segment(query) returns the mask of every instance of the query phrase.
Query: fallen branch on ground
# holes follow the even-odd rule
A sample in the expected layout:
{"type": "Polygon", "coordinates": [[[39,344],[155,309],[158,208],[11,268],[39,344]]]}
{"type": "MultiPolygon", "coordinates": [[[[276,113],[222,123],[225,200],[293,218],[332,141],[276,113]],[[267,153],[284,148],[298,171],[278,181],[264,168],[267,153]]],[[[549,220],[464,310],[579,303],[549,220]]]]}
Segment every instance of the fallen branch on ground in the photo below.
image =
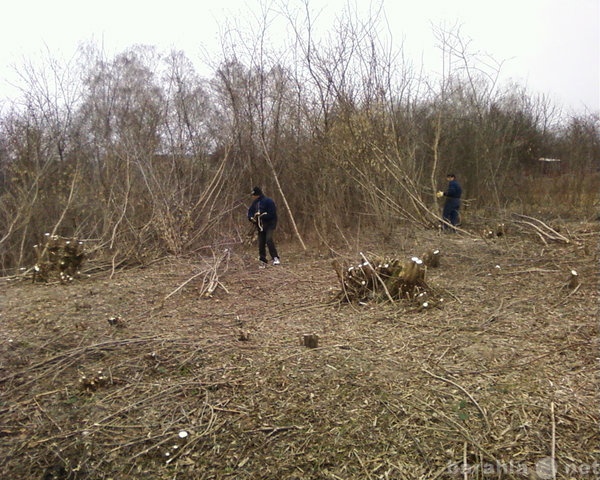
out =
{"type": "Polygon", "coordinates": [[[570,239],[562,235],[550,226],[538,219],[524,215],[513,213],[513,216],[524,219],[526,220],[515,220],[515,223],[531,227],[534,231],[542,240],[545,245],[548,245],[547,241],[550,241],[568,244],[571,243],[570,239]]]}

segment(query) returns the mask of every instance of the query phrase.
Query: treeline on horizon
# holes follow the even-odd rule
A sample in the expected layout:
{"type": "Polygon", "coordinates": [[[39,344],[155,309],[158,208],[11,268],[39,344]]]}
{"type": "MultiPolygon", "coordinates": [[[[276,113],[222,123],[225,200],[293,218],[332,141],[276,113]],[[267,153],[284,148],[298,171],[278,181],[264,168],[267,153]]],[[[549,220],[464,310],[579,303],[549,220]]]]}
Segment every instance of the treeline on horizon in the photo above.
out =
{"type": "Polygon", "coordinates": [[[243,239],[247,228],[245,213],[251,187],[259,184],[280,206],[280,235],[308,240],[337,241],[360,229],[387,237],[397,224],[408,222],[425,227],[435,226],[440,210],[433,193],[443,187],[446,172],[456,173],[471,208],[490,218],[503,216],[507,211],[587,218],[597,209],[600,165],[600,119],[597,111],[567,116],[545,96],[531,96],[523,86],[499,84],[500,65],[472,54],[458,31],[436,31],[444,61],[441,75],[423,79],[401,55],[387,48],[372,24],[341,23],[335,26],[336,41],[316,42],[311,35],[311,24],[306,20],[295,25],[292,43],[282,51],[269,50],[265,29],[246,41],[224,40],[222,57],[212,60],[211,74],[202,76],[182,52],[159,53],[154,47],[134,46],[110,58],[93,46],[82,47],[77,58],[65,63],[50,59],[41,66],[25,65],[20,69],[20,98],[2,108],[0,119],[0,268],[4,276],[36,263],[33,248],[46,232],[85,240],[91,249],[118,263],[136,263],[167,254],[185,254],[243,239]],[[541,162],[540,158],[560,159],[556,162],[541,162]]]}

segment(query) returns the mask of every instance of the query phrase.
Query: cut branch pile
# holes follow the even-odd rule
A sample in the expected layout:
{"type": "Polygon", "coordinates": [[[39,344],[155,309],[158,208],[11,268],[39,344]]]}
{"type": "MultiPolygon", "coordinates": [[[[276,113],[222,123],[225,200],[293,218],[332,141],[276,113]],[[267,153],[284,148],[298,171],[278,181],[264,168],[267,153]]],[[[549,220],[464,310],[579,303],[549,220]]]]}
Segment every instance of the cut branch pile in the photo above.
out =
{"type": "Polygon", "coordinates": [[[361,252],[362,262],[345,268],[338,261],[334,261],[333,265],[341,285],[341,292],[337,295],[340,301],[350,302],[385,301],[394,302],[400,300],[406,300],[410,302],[417,302],[426,307],[428,306],[426,300],[431,291],[426,282],[426,272],[428,264],[432,266],[439,266],[439,251],[425,253],[428,263],[424,262],[421,258],[413,257],[407,260],[401,260],[397,258],[385,258],[374,255],[370,260],[361,252]]]}
{"type": "Polygon", "coordinates": [[[198,287],[199,297],[211,298],[219,286],[225,293],[229,293],[226,287],[219,281],[219,274],[227,271],[231,252],[228,248],[217,254],[212,251],[212,263],[205,260],[206,268],[195,274],[189,278],[174,290],[164,297],[163,303],[172,296],[198,277],[202,277],[202,284],[198,287]]]}
{"type": "Polygon", "coordinates": [[[56,275],[61,282],[67,282],[72,281],[77,274],[79,274],[85,255],[83,243],[74,238],[66,238],[46,233],[42,244],[33,246],[36,253],[37,260],[34,268],[33,281],[48,282],[56,275]]]}

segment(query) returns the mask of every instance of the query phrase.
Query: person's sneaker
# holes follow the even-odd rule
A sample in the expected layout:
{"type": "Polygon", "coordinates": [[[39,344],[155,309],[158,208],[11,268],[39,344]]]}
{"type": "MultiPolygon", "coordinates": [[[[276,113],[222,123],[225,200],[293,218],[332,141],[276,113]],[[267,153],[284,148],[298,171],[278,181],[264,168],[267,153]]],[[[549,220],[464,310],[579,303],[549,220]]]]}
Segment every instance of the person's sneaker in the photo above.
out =
{"type": "Polygon", "coordinates": [[[279,258],[277,257],[276,256],[273,260],[273,265],[280,265],[281,263],[279,258]]]}
{"type": "Polygon", "coordinates": [[[265,269],[267,267],[267,263],[263,261],[260,261],[259,264],[259,269],[265,269]]]}

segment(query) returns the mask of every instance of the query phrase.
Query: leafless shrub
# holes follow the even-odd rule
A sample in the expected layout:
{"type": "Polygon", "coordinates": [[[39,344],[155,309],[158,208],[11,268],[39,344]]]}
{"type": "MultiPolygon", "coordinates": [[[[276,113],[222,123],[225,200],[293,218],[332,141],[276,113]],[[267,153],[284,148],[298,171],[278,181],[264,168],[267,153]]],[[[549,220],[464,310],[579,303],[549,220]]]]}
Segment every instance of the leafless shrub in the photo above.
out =
{"type": "Polygon", "coordinates": [[[419,78],[401,51],[389,48],[380,10],[363,20],[348,9],[331,28],[331,38],[318,38],[316,22],[307,3],[300,12],[284,8],[282,13],[293,34],[289,44],[277,51],[266,42],[275,10],[264,7],[246,31],[240,24],[231,25],[223,39],[223,57],[213,60],[214,74],[205,81],[181,51],[163,55],[150,47],[132,47],[110,59],[93,47],[83,48],[78,59],[65,65],[52,58],[39,69],[28,63],[22,70],[22,99],[0,119],[0,269],[6,274],[35,263],[33,247],[46,230],[58,236],[93,239],[95,252],[113,265],[143,263],[165,254],[184,255],[238,230],[244,216],[245,191],[259,183],[281,206],[280,232],[306,246],[304,239],[351,243],[365,231],[379,232],[383,241],[392,239],[399,221],[434,229],[439,223],[440,212],[434,196],[441,173],[450,168],[459,174],[467,200],[491,217],[502,217],[505,207],[518,205],[525,214],[559,196],[554,215],[588,213],[596,209],[600,147],[597,113],[566,120],[547,98],[532,97],[518,85],[501,86],[497,80],[503,63],[473,53],[467,37],[458,29],[436,31],[443,60],[442,78],[419,78]],[[535,160],[546,154],[564,158],[565,171],[549,182],[535,167],[535,160]]]}

